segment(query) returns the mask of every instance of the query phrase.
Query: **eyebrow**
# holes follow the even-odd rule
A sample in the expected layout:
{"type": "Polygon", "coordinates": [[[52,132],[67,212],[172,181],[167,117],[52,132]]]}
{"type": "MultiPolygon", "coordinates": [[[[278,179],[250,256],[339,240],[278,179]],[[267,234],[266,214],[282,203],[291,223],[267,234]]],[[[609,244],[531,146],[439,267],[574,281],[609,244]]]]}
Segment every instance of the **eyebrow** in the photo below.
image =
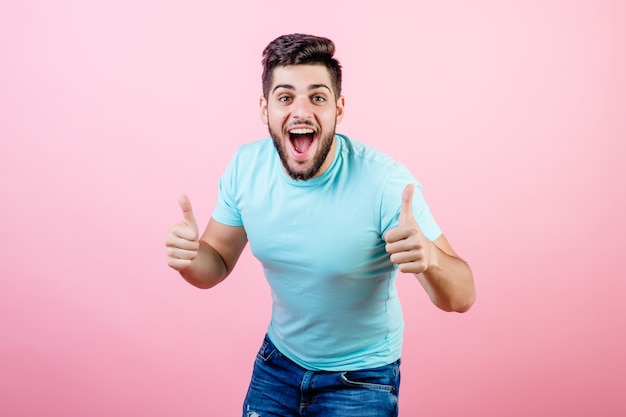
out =
{"type": "MultiPolygon", "coordinates": [[[[319,84],[310,84],[308,87],[309,90],[314,90],[320,88],[324,88],[328,90],[332,93],[332,91],[330,87],[325,84],[321,83],[317,83],[319,84]]],[[[276,86],[273,88],[272,93],[276,91],[276,90],[280,88],[284,88],[290,90],[295,90],[295,86],[288,84],[280,84],[276,86]]]]}

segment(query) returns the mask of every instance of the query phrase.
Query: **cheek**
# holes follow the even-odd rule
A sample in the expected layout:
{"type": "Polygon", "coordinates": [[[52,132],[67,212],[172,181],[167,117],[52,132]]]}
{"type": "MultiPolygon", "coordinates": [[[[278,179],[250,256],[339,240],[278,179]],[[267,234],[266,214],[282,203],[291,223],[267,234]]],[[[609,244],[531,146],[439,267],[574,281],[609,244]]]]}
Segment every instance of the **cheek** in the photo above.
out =
{"type": "Polygon", "coordinates": [[[286,112],[282,111],[275,110],[267,114],[267,118],[268,122],[274,126],[279,126],[283,124],[286,119],[288,115],[286,112]]]}
{"type": "Polygon", "coordinates": [[[329,112],[325,115],[324,120],[324,122],[326,126],[326,128],[334,128],[339,119],[338,115],[334,112],[329,112]]]}

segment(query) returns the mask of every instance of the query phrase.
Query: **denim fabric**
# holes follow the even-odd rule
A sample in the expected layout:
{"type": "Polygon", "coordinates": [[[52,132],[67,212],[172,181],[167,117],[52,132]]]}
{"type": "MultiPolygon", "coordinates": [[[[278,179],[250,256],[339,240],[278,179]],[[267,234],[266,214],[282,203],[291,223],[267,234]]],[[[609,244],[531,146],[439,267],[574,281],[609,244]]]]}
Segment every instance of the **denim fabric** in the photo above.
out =
{"type": "Polygon", "coordinates": [[[243,407],[243,417],[288,417],[292,416],[325,417],[396,417],[398,413],[398,393],[400,382],[400,360],[388,365],[372,369],[340,372],[312,371],[302,368],[281,354],[267,336],[266,337],[256,358],[249,388],[243,407]]]}

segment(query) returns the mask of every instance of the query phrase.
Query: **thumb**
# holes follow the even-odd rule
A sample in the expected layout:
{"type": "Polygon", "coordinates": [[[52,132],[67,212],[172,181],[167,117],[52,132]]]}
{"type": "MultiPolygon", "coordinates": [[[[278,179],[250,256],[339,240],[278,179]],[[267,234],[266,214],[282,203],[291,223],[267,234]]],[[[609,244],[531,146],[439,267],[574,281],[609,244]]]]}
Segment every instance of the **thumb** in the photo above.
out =
{"type": "Polygon", "coordinates": [[[408,184],[404,189],[402,196],[402,204],[400,213],[399,218],[399,224],[401,224],[414,221],[413,213],[412,208],[412,202],[414,191],[414,184],[408,184]]]}
{"type": "Polygon", "coordinates": [[[186,224],[195,228],[197,228],[195,217],[194,217],[190,200],[186,195],[181,195],[179,198],[179,205],[183,213],[183,219],[186,224]]]}

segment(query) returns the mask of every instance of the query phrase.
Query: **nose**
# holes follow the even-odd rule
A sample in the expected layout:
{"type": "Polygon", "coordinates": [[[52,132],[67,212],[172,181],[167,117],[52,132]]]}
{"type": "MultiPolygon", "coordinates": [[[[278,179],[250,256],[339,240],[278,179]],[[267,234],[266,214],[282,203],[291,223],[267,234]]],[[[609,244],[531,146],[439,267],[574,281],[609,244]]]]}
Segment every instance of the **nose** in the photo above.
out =
{"type": "Polygon", "coordinates": [[[303,98],[298,98],[294,100],[292,113],[295,118],[302,119],[307,119],[311,117],[312,113],[312,104],[307,98],[301,97],[303,98]]]}

